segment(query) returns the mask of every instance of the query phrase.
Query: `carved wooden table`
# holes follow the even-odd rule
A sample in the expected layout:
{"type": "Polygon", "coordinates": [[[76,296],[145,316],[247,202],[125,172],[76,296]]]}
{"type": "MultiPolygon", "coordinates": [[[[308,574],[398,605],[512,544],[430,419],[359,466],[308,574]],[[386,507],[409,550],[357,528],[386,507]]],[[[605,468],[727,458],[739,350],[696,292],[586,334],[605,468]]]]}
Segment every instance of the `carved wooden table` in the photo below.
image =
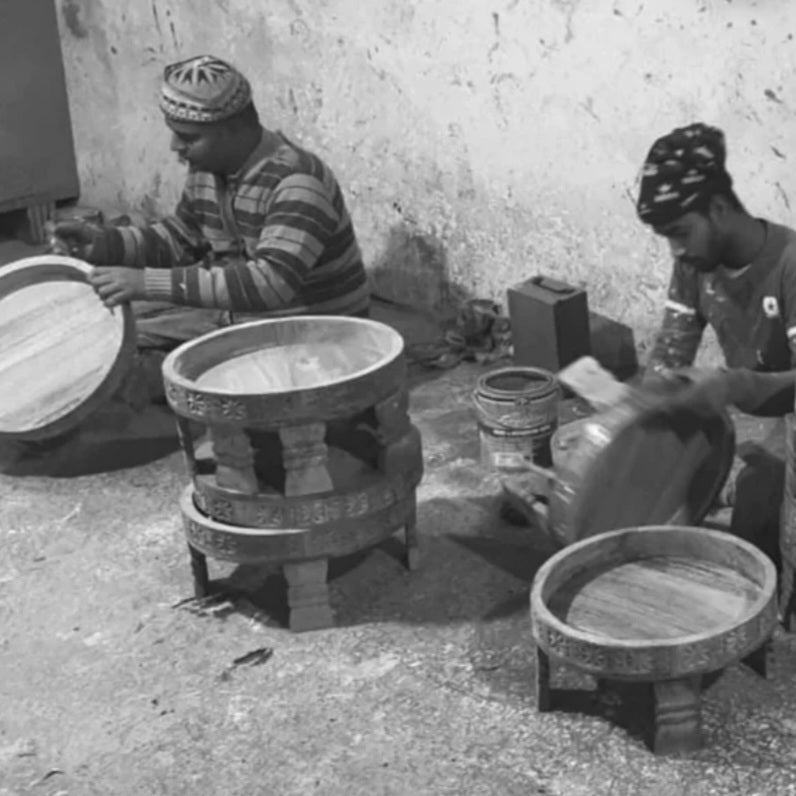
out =
{"type": "Polygon", "coordinates": [[[555,709],[555,693],[550,686],[550,661],[565,663],[603,680],[650,682],[654,708],[650,746],[658,754],[693,750],[701,745],[701,716],[700,703],[702,676],[742,660],[765,677],[767,646],[777,620],[776,575],[773,563],[754,546],[726,533],[691,527],[656,526],[603,533],[574,544],[552,556],[538,571],[531,592],[532,633],[537,645],[536,680],[539,711],[555,709]]]}
{"type": "Polygon", "coordinates": [[[279,563],[287,580],[291,630],[300,631],[333,625],[327,582],[327,560],[375,545],[403,528],[409,568],[418,566],[415,489],[423,474],[421,440],[407,413],[406,367],[401,336],[385,324],[363,319],[320,316],[306,316],[241,324],[209,334],[176,348],[162,364],[168,402],[177,414],[183,445],[193,480],[180,501],[198,597],[207,594],[209,583],[206,557],[240,563],[279,563]],[[189,427],[191,420],[208,425],[212,454],[204,459],[194,447],[189,427]]]}

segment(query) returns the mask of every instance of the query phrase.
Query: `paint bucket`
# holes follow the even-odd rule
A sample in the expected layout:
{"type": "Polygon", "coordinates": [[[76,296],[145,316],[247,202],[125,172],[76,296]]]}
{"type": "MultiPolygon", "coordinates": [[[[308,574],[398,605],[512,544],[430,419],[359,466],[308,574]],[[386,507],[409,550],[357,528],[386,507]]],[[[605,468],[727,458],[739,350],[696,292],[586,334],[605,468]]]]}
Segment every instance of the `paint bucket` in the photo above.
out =
{"type": "Polygon", "coordinates": [[[540,368],[514,366],[497,369],[480,377],[472,396],[477,414],[481,448],[481,462],[486,468],[500,472],[515,472],[529,469],[530,465],[550,466],[551,462],[550,440],[558,425],[558,410],[560,399],[560,387],[553,373],[540,368]]]}

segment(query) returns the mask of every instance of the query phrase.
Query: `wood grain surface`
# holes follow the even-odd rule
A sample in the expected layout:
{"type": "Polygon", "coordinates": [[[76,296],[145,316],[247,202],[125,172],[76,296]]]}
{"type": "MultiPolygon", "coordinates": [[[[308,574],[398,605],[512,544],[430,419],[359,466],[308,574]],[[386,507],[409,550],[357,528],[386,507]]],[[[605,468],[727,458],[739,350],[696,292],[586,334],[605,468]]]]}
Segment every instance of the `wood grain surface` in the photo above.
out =
{"type": "Polygon", "coordinates": [[[252,394],[310,389],[356,377],[370,370],[375,370],[402,353],[403,341],[399,334],[386,325],[363,319],[328,316],[305,316],[255,322],[226,328],[185,344],[172,353],[164,368],[167,376],[180,384],[184,381],[205,392],[252,394]]]}
{"type": "Polygon", "coordinates": [[[537,572],[531,591],[531,623],[534,640],[548,655],[601,677],[649,682],[676,679],[718,670],[755,652],[770,636],[777,622],[776,571],[772,562],[754,546],[727,533],[685,526],[653,526],[608,532],[576,542],[553,555],[537,572]]]}
{"type": "Polygon", "coordinates": [[[564,544],[610,530],[646,525],[697,525],[706,514],[727,476],[734,452],[734,435],[731,421],[724,415],[707,418],[685,411],[669,412],[651,410],[634,400],[628,400],[594,416],[577,421],[570,430],[563,426],[550,441],[557,482],[550,501],[549,526],[554,539],[564,544]]]}
{"type": "Polygon", "coordinates": [[[576,629],[612,639],[673,639],[693,634],[709,633],[715,628],[741,619],[749,610],[759,595],[759,587],[740,572],[713,562],[664,555],[613,565],[576,576],[551,596],[549,603],[550,610],[560,619],[576,629]]]}
{"type": "Polygon", "coordinates": [[[350,377],[379,363],[383,352],[373,340],[362,340],[358,338],[350,340],[287,343],[232,357],[228,361],[214,366],[198,377],[197,388],[215,392],[250,393],[281,392],[314,388],[350,377]]]}
{"type": "Polygon", "coordinates": [[[125,343],[126,327],[125,313],[118,307],[114,313],[105,308],[85,279],[89,267],[69,258],[28,258],[27,265],[0,270],[0,433],[13,434],[31,432],[54,423],[76,410],[103,385],[114,367],[125,343]],[[57,268],[47,267],[55,261],[57,268]]]}
{"type": "Polygon", "coordinates": [[[182,345],[167,355],[162,367],[168,403],[177,415],[211,425],[218,423],[261,429],[280,429],[286,425],[303,425],[350,417],[393,395],[405,381],[407,368],[402,335],[385,324],[366,319],[331,316],[299,316],[291,318],[270,319],[227,327],[182,345]]]}

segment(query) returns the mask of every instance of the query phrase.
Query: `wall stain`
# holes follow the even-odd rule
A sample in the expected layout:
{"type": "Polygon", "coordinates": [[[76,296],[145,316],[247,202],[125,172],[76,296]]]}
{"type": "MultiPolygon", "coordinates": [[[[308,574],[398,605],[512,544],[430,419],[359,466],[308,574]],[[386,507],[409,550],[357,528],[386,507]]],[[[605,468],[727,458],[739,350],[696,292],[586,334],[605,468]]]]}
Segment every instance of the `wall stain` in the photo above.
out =
{"type": "Polygon", "coordinates": [[[763,92],[767,99],[778,104],[783,104],[783,102],[773,90],[768,88],[763,92]]]}
{"type": "Polygon", "coordinates": [[[89,32],[81,18],[81,6],[79,0],[64,0],[62,7],[63,18],[67,27],[76,38],[88,38],[89,32]]]}
{"type": "Polygon", "coordinates": [[[573,24],[573,16],[579,4],[579,0],[553,0],[553,5],[557,7],[565,16],[566,22],[566,31],[564,41],[565,45],[571,42],[574,37],[573,24]]]}
{"type": "Polygon", "coordinates": [[[787,193],[779,182],[775,183],[778,192],[782,198],[785,205],[789,212],[791,209],[791,205],[787,193]]]}
{"type": "Polygon", "coordinates": [[[159,37],[162,39],[163,35],[162,30],[160,24],[159,16],[155,2],[152,2],[152,9],[155,25],[157,29],[159,37]]]}
{"type": "Polygon", "coordinates": [[[786,158],[785,154],[784,154],[774,146],[773,145],[770,147],[773,153],[778,157],[782,159],[786,159],[786,158]]]}
{"type": "Polygon", "coordinates": [[[167,8],[166,13],[166,17],[168,18],[170,31],[175,50],[179,51],[180,47],[178,39],[177,39],[175,26],[173,21],[171,18],[171,10],[167,8]]]}
{"type": "Polygon", "coordinates": [[[580,103],[580,106],[593,118],[600,123],[601,120],[599,116],[595,111],[593,105],[593,97],[588,97],[586,101],[580,103]]]}

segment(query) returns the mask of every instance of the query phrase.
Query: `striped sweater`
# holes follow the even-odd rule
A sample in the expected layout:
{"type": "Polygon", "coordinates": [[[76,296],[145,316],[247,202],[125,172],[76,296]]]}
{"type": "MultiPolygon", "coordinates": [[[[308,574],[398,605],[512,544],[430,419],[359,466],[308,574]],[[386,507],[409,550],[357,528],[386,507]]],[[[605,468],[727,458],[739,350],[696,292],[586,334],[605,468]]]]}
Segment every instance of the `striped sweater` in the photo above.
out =
{"type": "Polygon", "coordinates": [[[165,300],[177,304],[259,314],[359,314],[367,310],[369,302],[368,282],[354,230],[339,186],[332,172],[318,157],[294,145],[279,132],[280,143],[275,151],[264,138],[235,177],[226,177],[192,169],[174,215],[145,227],[104,228],[97,238],[89,258],[95,263],[144,268],[146,299],[165,300]]]}

